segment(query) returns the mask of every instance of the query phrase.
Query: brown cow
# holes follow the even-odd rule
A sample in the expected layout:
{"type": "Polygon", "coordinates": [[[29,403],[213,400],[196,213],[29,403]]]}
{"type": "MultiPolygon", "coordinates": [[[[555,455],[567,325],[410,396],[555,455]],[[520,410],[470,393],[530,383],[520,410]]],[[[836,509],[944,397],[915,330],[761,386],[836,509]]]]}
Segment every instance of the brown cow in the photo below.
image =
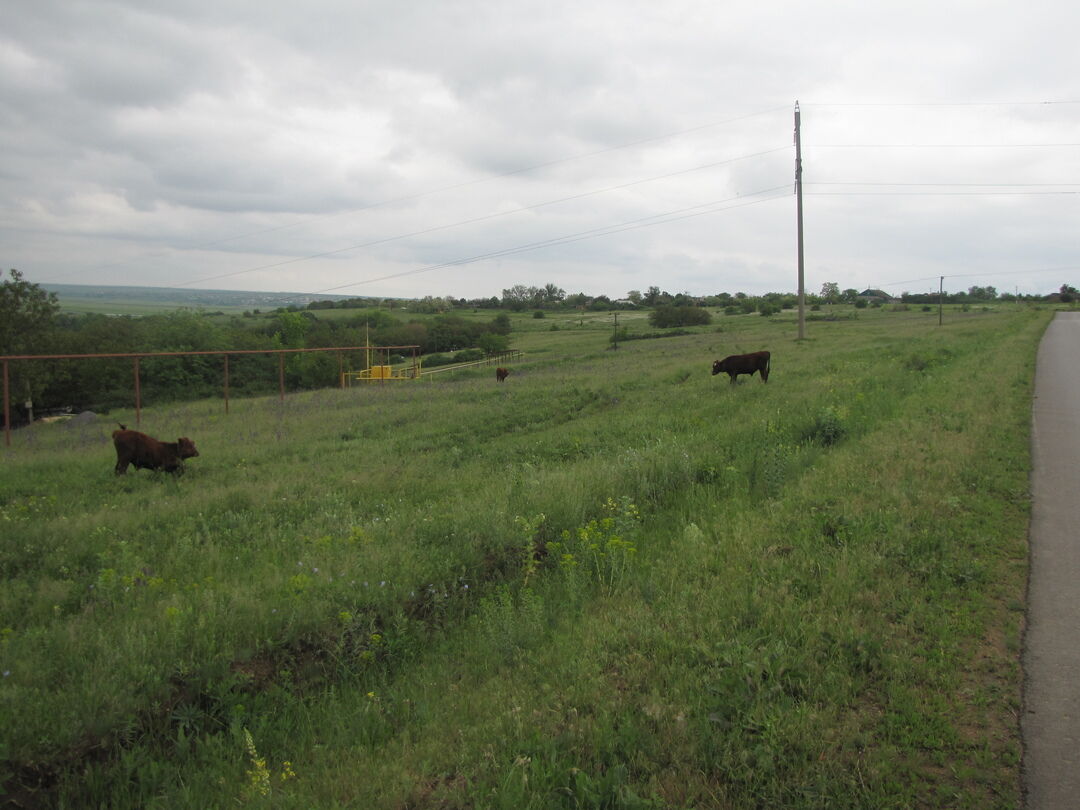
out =
{"type": "Polygon", "coordinates": [[[505,381],[510,372],[509,369],[502,367],[498,367],[496,370],[496,378],[499,383],[505,381]]]}
{"type": "Polygon", "coordinates": [[[752,376],[756,372],[760,372],[762,383],[767,382],[770,366],[770,351],[760,351],[747,354],[729,356],[721,360],[714,361],[712,371],[714,376],[722,372],[728,373],[732,384],[735,384],[738,374],[747,374],[752,376]]]}
{"type": "Polygon", "coordinates": [[[190,438],[182,437],[174,443],[161,442],[143,433],[128,429],[120,423],[120,430],[114,431],[112,436],[117,454],[116,475],[125,475],[129,463],[137,469],[165,470],[169,472],[178,473],[183,472],[183,460],[200,455],[190,438]]]}

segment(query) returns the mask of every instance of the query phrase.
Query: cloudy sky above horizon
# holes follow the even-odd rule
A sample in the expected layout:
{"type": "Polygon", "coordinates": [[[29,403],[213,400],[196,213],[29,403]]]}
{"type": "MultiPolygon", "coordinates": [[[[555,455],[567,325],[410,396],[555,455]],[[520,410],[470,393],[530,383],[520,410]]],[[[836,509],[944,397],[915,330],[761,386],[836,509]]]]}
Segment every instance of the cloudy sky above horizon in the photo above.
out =
{"type": "Polygon", "coordinates": [[[1000,292],[1043,293],[1080,281],[1077,228],[1080,205],[1080,7],[1073,2],[762,2],[754,3],[525,0],[316,0],[304,4],[265,0],[12,0],[0,34],[0,261],[33,281],[390,296],[488,297],[518,283],[617,297],[655,285],[672,293],[795,291],[796,281],[793,109],[801,105],[807,291],[833,281],[844,287],[921,291],[994,285],[1000,292]]]}

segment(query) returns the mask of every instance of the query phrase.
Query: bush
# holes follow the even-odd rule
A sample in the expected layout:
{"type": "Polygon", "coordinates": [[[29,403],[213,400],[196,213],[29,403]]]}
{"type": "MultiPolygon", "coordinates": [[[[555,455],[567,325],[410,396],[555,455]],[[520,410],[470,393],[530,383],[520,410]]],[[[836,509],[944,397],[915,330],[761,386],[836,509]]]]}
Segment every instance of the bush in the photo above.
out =
{"type": "Polygon", "coordinates": [[[533,316],[534,319],[542,319],[546,317],[546,316],[543,310],[535,310],[533,316]]]}
{"type": "Polygon", "coordinates": [[[484,352],[489,355],[496,354],[506,351],[509,347],[509,338],[503,335],[492,333],[486,333],[481,335],[477,342],[478,347],[484,352]]]}
{"type": "Polygon", "coordinates": [[[666,328],[682,326],[703,325],[711,323],[711,316],[706,309],[690,306],[661,306],[656,308],[650,313],[649,318],[651,325],[658,328],[666,328]]]}
{"type": "Polygon", "coordinates": [[[840,408],[833,406],[828,406],[818,413],[811,424],[803,432],[802,437],[803,441],[812,442],[826,447],[837,443],[846,435],[847,429],[844,423],[845,412],[840,408]]]}

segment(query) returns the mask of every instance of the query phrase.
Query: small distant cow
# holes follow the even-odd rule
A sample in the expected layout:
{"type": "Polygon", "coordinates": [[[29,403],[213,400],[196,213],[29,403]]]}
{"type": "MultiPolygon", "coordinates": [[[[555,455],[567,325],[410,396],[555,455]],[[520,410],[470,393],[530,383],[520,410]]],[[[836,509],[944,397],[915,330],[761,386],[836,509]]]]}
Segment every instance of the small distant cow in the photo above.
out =
{"type": "Polygon", "coordinates": [[[199,456],[199,453],[191,439],[182,436],[174,443],[161,442],[143,433],[128,429],[121,423],[120,429],[111,433],[117,454],[116,475],[124,475],[130,463],[137,469],[163,470],[174,473],[183,472],[183,459],[199,456]]]}
{"type": "Polygon", "coordinates": [[[503,367],[497,367],[495,371],[496,371],[496,378],[498,382],[502,382],[506,380],[511,370],[503,367]]]}
{"type": "Polygon", "coordinates": [[[770,368],[770,351],[760,351],[747,354],[729,356],[721,360],[714,361],[711,372],[714,376],[723,372],[729,374],[731,383],[735,385],[738,374],[747,374],[752,376],[756,372],[760,372],[762,383],[767,382],[770,368]]]}

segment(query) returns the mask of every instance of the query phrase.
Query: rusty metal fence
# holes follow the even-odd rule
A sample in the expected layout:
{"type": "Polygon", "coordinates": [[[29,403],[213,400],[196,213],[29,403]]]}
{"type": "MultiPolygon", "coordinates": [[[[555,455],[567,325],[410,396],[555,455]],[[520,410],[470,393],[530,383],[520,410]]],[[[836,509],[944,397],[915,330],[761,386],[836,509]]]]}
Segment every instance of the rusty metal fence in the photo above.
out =
{"type": "Polygon", "coordinates": [[[285,396],[285,355],[292,354],[322,352],[338,352],[339,376],[344,387],[344,352],[364,351],[370,362],[371,352],[383,352],[388,356],[391,351],[400,352],[407,349],[412,353],[413,365],[417,363],[419,345],[400,346],[370,346],[282,349],[207,351],[148,352],[87,354],[23,355],[0,356],[2,363],[3,391],[3,410],[5,446],[10,446],[11,419],[10,412],[9,363],[18,361],[75,360],[113,358],[131,358],[133,362],[134,401],[137,426],[141,420],[141,395],[140,362],[141,358],[196,356],[213,356],[224,357],[224,401],[225,413],[229,412],[229,356],[267,354],[278,355],[279,396],[283,400],[285,396]]]}

